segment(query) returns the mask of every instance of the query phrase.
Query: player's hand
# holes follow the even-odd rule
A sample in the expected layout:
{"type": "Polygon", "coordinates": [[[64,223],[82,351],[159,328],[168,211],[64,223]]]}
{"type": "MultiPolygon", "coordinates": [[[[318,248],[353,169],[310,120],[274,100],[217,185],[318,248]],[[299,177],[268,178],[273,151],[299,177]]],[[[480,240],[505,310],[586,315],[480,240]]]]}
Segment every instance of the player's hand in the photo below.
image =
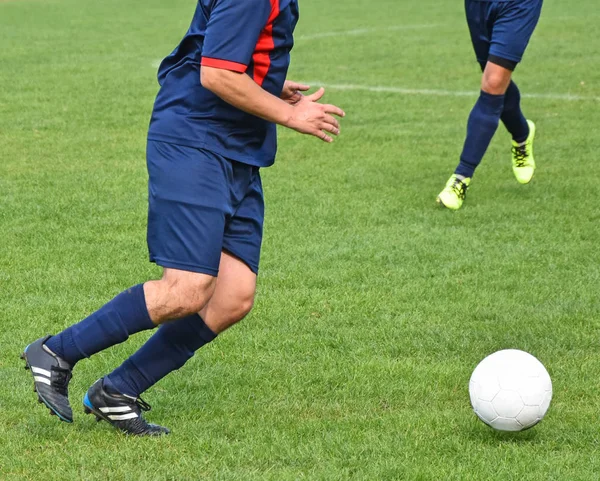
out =
{"type": "Polygon", "coordinates": [[[310,88],[310,86],[292,81],[287,81],[286,79],[281,95],[281,99],[292,105],[294,105],[301,101],[304,96],[301,92],[308,91],[310,88]]]}
{"type": "Polygon", "coordinates": [[[340,132],[339,121],[333,116],[344,117],[346,112],[334,105],[317,103],[323,96],[325,92],[324,88],[320,88],[316,93],[304,96],[294,105],[292,117],[288,121],[287,126],[301,133],[315,136],[328,143],[333,141],[331,134],[337,136],[340,132]]]}

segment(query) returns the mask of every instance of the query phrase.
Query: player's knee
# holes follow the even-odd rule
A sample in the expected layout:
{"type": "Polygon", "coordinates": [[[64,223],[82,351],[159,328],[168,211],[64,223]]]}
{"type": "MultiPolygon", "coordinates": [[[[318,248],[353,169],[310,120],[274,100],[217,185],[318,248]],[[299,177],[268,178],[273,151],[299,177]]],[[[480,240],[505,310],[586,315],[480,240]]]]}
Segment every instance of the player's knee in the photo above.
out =
{"type": "Polygon", "coordinates": [[[192,284],[187,286],[179,292],[180,303],[188,315],[195,313],[200,312],[208,302],[214,291],[215,283],[199,283],[197,284],[192,284]]]}
{"type": "Polygon", "coordinates": [[[199,312],[206,304],[212,295],[216,285],[216,278],[204,275],[194,275],[189,272],[181,276],[169,276],[164,278],[163,281],[170,300],[176,304],[179,315],[184,316],[190,315],[199,312]]]}
{"type": "Polygon", "coordinates": [[[230,324],[234,324],[242,320],[250,313],[253,308],[254,304],[254,294],[238,298],[235,303],[230,306],[228,314],[228,320],[230,324]]]}
{"type": "Polygon", "coordinates": [[[508,82],[505,76],[499,73],[492,73],[486,72],[483,77],[482,84],[482,90],[487,93],[493,95],[504,95],[510,81],[509,77],[508,82]]]}
{"type": "Polygon", "coordinates": [[[181,309],[184,316],[191,315],[200,312],[204,307],[210,298],[210,296],[202,292],[194,291],[189,291],[184,296],[179,304],[181,309]]]}
{"type": "Polygon", "coordinates": [[[239,320],[241,320],[247,316],[252,310],[254,305],[254,297],[253,295],[243,299],[240,303],[238,312],[239,318],[239,320]]]}

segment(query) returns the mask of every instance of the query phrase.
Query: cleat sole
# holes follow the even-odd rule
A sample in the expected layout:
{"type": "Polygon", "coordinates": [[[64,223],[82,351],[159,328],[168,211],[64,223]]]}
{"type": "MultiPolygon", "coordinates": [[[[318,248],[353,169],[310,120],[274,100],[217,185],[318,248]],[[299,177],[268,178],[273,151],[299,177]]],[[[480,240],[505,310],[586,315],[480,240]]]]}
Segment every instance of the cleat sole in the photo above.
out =
{"type": "Polygon", "coordinates": [[[25,363],[24,369],[26,370],[30,370],[30,367],[27,361],[26,354],[24,351],[20,356],[20,359],[26,362],[25,363]]]}

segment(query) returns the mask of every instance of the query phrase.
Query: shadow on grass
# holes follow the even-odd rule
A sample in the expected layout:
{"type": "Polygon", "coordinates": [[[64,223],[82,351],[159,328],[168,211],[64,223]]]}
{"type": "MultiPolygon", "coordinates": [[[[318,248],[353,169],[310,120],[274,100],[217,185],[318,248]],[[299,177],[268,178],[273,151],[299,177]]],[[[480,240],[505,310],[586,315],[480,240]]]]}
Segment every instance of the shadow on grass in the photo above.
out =
{"type": "Polygon", "coordinates": [[[467,435],[470,439],[484,444],[497,446],[502,445],[538,444],[542,441],[539,437],[535,427],[521,432],[505,432],[497,431],[484,425],[481,423],[475,423],[465,430],[467,435]]]}

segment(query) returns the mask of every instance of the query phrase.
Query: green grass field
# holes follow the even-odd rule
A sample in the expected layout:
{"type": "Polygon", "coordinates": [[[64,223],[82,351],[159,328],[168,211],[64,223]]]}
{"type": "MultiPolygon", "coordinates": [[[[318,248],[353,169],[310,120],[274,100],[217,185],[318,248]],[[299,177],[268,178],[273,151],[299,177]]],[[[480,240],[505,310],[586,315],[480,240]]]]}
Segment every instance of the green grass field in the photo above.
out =
{"type": "Polygon", "coordinates": [[[524,110],[538,125],[536,152],[539,169],[532,185],[518,186],[511,173],[508,135],[501,127],[480,169],[463,210],[455,214],[436,208],[435,197],[458,161],[467,118],[479,86],[479,69],[473,58],[461,1],[368,0],[303,1],[290,78],[330,86],[326,99],[346,109],[341,136],[332,146],[281,129],[278,163],[264,172],[267,218],[258,298],[253,314],[144,396],[155,408],[147,417],[170,427],[174,434],[162,439],[130,439],[82,414],[79,401],[92,381],[114,368],[146,339],[145,333],[78,365],[70,390],[76,416],[73,426],[58,422],[36,403],[30,379],[18,357],[27,342],[75,323],[127,287],[161,274],[148,260],[145,241],[146,192],[145,136],[156,88],[156,63],[174,48],[189,24],[195,1],[0,0],[0,431],[0,481],[43,480],[569,480],[600,480],[600,422],[600,301],[599,198],[600,18],[597,1],[547,2],[539,28],[516,78],[524,94],[524,110]],[[471,370],[487,354],[506,347],[528,350],[546,365],[554,382],[554,400],[546,420],[534,429],[514,436],[494,432],[474,418],[466,391],[471,370]]]}

